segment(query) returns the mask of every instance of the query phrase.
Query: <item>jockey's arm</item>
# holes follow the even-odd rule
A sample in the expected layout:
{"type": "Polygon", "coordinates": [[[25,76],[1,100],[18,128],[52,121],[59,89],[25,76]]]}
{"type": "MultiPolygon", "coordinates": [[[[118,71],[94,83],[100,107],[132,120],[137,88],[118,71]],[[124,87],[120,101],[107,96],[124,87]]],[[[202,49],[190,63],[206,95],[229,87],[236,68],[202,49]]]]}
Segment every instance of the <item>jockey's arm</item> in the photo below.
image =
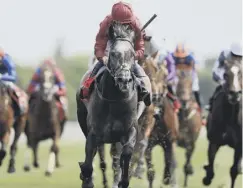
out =
{"type": "Polygon", "coordinates": [[[5,54],[2,60],[4,65],[7,69],[7,73],[2,74],[1,80],[2,79],[4,81],[16,82],[16,77],[17,77],[15,64],[14,63],[12,60],[12,59],[9,55],[5,54]]]}
{"type": "Polygon", "coordinates": [[[171,56],[169,53],[165,59],[166,64],[168,72],[167,80],[170,85],[171,83],[174,79],[176,75],[176,70],[175,63],[172,56],[171,56]]]}
{"type": "Polygon", "coordinates": [[[225,58],[223,54],[223,53],[222,51],[218,59],[215,61],[214,66],[212,72],[212,77],[215,82],[219,83],[223,81],[224,80],[223,76],[225,71],[223,65],[224,60],[225,58]]]}
{"type": "Polygon", "coordinates": [[[40,68],[38,68],[33,75],[28,87],[27,90],[28,93],[32,93],[34,90],[37,84],[39,84],[39,80],[40,68]]]}
{"type": "Polygon", "coordinates": [[[137,28],[135,28],[136,35],[135,48],[135,59],[138,60],[142,60],[144,57],[145,46],[144,41],[144,37],[142,36],[146,35],[143,33],[146,31],[142,31],[141,33],[141,29],[142,27],[140,22],[137,17],[136,22],[137,22],[136,24],[137,28]]]}
{"type": "Polygon", "coordinates": [[[56,72],[56,83],[58,87],[57,95],[62,96],[66,96],[66,87],[64,79],[64,77],[61,72],[56,72]]]}
{"type": "Polygon", "coordinates": [[[108,15],[104,20],[104,21],[100,23],[100,27],[97,35],[96,36],[95,49],[95,55],[97,59],[100,59],[104,57],[105,56],[105,52],[108,40],[108,34],[107,32],[110,25],[111,19],[108,15]]]}

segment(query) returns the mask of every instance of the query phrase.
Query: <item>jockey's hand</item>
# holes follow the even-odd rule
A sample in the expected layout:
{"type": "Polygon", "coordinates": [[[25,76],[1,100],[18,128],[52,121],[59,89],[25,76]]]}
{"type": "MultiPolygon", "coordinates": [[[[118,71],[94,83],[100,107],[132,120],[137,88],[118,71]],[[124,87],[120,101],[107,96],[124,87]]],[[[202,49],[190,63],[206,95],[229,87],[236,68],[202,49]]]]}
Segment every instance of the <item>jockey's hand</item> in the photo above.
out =
{"type": "Polygon", "coordinates": [[[109,57],[105,56],[101,58],[98,58],[99,61],[104,63],[105,64],[109,63],[108,62],[108,58],[109,57]]]}
{"type": "Polygon", "coordinates": [[[167,84],[172,86],[176,85],[175,81],[173,80],[171,80],[167,82],[167,84]]]}
{"type": "Polygon", "coordinates": [[[220,80],[218,81],[219,85],[223,85],[224,84],[224,80],[220,80]]]}

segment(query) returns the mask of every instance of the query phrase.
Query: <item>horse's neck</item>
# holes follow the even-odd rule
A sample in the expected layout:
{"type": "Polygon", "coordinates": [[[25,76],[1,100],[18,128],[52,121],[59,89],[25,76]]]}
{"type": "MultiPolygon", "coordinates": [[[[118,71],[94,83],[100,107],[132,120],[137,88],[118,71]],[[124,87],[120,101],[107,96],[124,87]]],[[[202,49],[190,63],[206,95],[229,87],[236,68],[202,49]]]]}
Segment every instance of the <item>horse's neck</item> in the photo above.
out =
{"type": "Polygon", "coordinates": [[[48,113],[52,112],[54,104],[54,103],[55,102],[53,98],[52,100],[47,102],[48,101],[44,101],[40,96],[37,100],[38,100],[38,104],[36,110],[42,114],[50,114],[48,113]]]}

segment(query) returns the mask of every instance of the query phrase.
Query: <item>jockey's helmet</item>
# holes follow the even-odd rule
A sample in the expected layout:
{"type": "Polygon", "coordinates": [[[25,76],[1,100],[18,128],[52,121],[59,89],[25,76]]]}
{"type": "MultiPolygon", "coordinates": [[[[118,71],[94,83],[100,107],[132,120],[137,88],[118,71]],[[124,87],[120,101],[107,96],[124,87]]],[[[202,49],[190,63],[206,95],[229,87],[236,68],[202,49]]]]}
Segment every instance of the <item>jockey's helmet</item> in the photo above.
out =
{"type": "Polygon", "coordinates": [[[236,56],[242,56],[242,44],[240,43],[233,43],[232,42],[231,47],[230,49],[232,54],[236,56]]]}
{"type": "Polygon", "coordinates": [[[5,53],[3,49],[0,47],[0,57],[3,57],[5,53]]]}
{"type": "Polygon", "coordinates": [[[52,66],[56,66],[56,64],[55,60],[54,60],[50,58],[49,59],[45,59],[43,62],[43,64],[46,64],[52,66]]]}
{"type": "Polygon", "coordinates": [[[184,58],[188,56],[189,54],[188,50],[187,50],[185,45],[186,44],[180,43],[178,44],[177,44],[176,48],[173,54],[175,57],[180,58],[184,58]]]}
{"type": "Polygon", "coordinates": [[[112,11],[111,15],[113,20],[121,23],[124,24],[133,22],[134,18],[133,11],[130,5],[126,3],[122,2],[117,2],[119,3],[114,4],[112,8],[112,11]]]}

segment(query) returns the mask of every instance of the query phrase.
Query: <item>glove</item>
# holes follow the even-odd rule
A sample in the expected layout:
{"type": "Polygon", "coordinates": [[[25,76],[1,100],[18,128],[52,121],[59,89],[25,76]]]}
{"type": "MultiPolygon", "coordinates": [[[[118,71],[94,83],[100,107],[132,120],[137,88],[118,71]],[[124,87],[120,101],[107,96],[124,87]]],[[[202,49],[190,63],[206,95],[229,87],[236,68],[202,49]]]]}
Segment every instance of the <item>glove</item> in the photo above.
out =
{"type": "Polygon", "coordinates": [[[2,74],[0,72],[0,81],[2,78],[2,74]]]}
{"type": "Polygon", "coordinates": [[[224,80],[220,80],[217,82],[221,85],[222,85],[226,82],[224,80]]]}
{"type": "Polygon", "coordinates": [[[105,64],[109,63],[108,62],[108,58],[109,57],[105,56],[101,58],[97,58],[99,61],[104,63],[105,64]]]}

